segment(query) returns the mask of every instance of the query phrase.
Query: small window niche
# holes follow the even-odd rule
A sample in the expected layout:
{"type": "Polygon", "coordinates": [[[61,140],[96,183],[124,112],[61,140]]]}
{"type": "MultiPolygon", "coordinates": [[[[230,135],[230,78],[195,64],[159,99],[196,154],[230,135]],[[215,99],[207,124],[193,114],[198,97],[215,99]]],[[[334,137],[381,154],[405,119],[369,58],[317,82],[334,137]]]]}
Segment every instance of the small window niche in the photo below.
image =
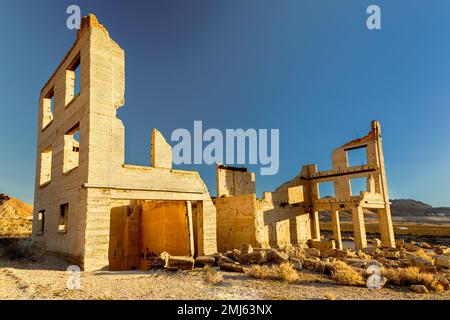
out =
{"type": "Polygon", "coordinates": [[[64,156],[63,173],[67,173],[79,166],[79,151],[80,150],[79,143],[79,132],[80,134],[79,124],[77,124],[64,135],[64,156]]]}
{"type": "Polygon", "coordinates": [[[326,182],[322,182],[318,183],[319,199],[335,198],[334,183],[333,181],[328,181],[326,182]]]}
{"type": "Polygon", "coordinates": [[[360,192],[366,192],[367,190],[367,178],[365,177],[361,178],[351,178],[350,181],[350,185],[351,195],[354,196],[358,196],[362,193],[360,192]]]}
{"type": "Polygon", "coordinates": [[[38,212],[37,232],[37,234],[41,235],[44,234],[45,222],[45,210],[42,210],[38,212]]]}
{"type": "Polygon", "coordinates": [[[44,129],[51,123],[53,119],[54,109],[54,92],[53,87],[44,97],[42,101],[42,130],[44,129]]]}
{"type": "Polygon", "coordinates": [[[71,103],[73,99],[79,95],[81,86],[81,74],[80,70],[81,62],[79,54],[74,60],[69,66],[69,67],[66,71],[66,106],[71,103]]]}
{"type": "Polygon", "coordinates": [[[67,203],[65,204],[60,205],[60,213],[58,225],[58,233],[63,233],[63,234],[67,233],[67,225],[69,209],[69,204],[67,203]]]}
{"type": "Polygon", "coordinates": [[[41,152],[41,157],[40,178],[40,185],[42,186],[49,183],[51,181],[52,153],[52,146],[50,146],[46,148],[41,152]]]}
{"type": "Polygon", "coordinates": [[[358,148],[348,149],[347,152],[347,163],[348,167],[361,166],[366,165],[368,164],[367,159],[367,146],[356,147],[358,148]]]}

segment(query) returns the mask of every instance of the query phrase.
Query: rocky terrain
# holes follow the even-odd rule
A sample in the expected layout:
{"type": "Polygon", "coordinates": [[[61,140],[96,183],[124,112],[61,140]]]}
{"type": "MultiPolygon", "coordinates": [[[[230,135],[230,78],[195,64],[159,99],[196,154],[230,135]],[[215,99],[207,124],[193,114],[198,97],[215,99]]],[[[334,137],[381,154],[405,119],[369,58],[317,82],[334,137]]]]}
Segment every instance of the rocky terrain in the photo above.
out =
{"type": "Polygon", "coordinates": [[[0,194],[0,237],[9,236],[22,236],[31,234],[32,224],[32,219],[33,209],[31,205],[27,204],[20,200],[12,197],[10,197],[4,194],[0,194]]]}
{"type": "Polygon", "coordinates": [[[331,248],[319,241],[310,241],[309,245],[289,246],[279,250],[253,248],[245,243],[241,249],[192,259],[188,257],[173,257],[166,253],[149,258],[149,271],[114,271],[80,272],[80,290],[71,290],[66,287],[70,274],[66,270],[68,262],[52,256],[37,256],[31,250],[21,258],[7,259],[8,254],[0,256],[0,299],[237,299],[241,300],[252,299],[367,299],[450,299],[450,248],[443,246],[432,246],[426,243],[413,243],[397,242],[398,249],[381,248],[375,238],[372,246],[363,250],[339,250],[331,248]],[[374,290],[367,287],[375,285],[374,290]]]}

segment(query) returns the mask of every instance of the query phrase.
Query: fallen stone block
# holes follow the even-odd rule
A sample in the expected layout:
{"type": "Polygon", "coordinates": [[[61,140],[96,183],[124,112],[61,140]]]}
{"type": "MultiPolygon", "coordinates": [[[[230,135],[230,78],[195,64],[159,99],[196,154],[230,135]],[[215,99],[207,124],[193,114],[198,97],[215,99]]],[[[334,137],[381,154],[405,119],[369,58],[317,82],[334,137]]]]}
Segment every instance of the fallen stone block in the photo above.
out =
{"type": "Polygon", "coordinates": [[[164,268],[166,264],[166,260],[160,257],[160,256],[158,257],[147,257],[148,269],[148,270],[159,269],[164,268]]]}
{"type": "Polygon", "coordinates": [[[233,263],[223,263],[220,265],[220,269],[224,271],[234,272],[243,273],[245,272],[245,270],[241,265],[233,263]]]}
{"type": "Polygon", "coordinates": [[[231,263],[233,264],[237,262],[232,259],[228,257],[223,255],[219,255],[219,257],[218,255],[216,259],[216,263],[219,267],[222,263],[231,263]]]}
{"type": "Polygon", "coordinates": [[[198,266],[203,267],[207,265],[211,266],[215,264],[215,258],[212,256],[200,256],[195,258],[195,265],[198,266]]]}
{"type": "Polygon", "coordinates": [[[192,270],[194,266],[194,260],[192,257],[176,256],[170,256],[165,267],[166,269],[175,270],[192,270]]]}
{"type": "Polygon", "coordinates": [[[336,247],[335,241],[333,240],[328,241],[322,240],[309,240],[308,243],[311,248],[314,248],[319,250],[320,251],[324,251],[328,249],[335,249],[336,247]]]}
{"type": "Polygon", "coordinates": [[[320,257],[321,255],[321,251],[315,248],[306,248],[305,250],[304,248],[306,258],[311,258],[320,257]]]}
{"type": "Polygon", "coordinates": [[[291,260],[292,265],[295,270],[301,270],[303,268],[302,265],[302,261],[300,259],[293,257],[289,257],[290,262],[291,260]]]}
{"type": "Polygon", "coordinates": [[[384,257],[388,259],[399,259],[401,257],[401,253],[398,251],[388,250],[390,251],[385,251],[384,253],[384,257]]]}
{"type": "Polygon", "coordinates": [[[423,285],[412,285],[411,284],[410,289],[413,291],[417,293],[424,294],[428,294],[429,292],[427,288],[423,285]]]}
{"type": "Polygon", "coordinates": [[[241,254],[240,250],[236,249],[233,249],[232,252],[232,256],[234,257],[232,257],[235,261],[239,261],[239,258],[241,254]]]}
{"type": "Polygon", "coordinates": [[[366,269],[371,260],[358,259],[354,258],[346,258],[342,260],[344,261],[344,262],[353,267],[366,269]]]}
{"type": "Polygon", "coordinates": [[[326,258],[332,258],[337,257],[337,253],[336,249],[328,249],[326,250],[321,253],[321,257],[326,258]]]}
{"type": "Polygon", "coordinates": [[[289,261],[289,256],[285,253],[273,249],[270,249],[266,250],[266,258],[267,262],[272,262],[278,264],[289,261]]]}
{"type": "Polygon", "coordinates": [[[422,242],[420,245],[421,248],[426,249],[432,249],[432,246],[426,242],[422,242]]]}
{"type": "Polygon", "coordinates": [[[253,252],[253,248],[250,244],[246,243],[245,242],[242,246],[241,251],[240,249],[241,254],[246,254],[251,253],[253,252]]]}
{"type": "Polygon", "coordinates": [[[250,253],[240,255],[239,262],[242,264],[262,264],[266,262],[267,262],[267,255],[265,251],[260,250],[258,251],[254,251],[250,253]]]}
{"type": "Polygon", "coordinates": [[[410,243],[406,243],[404,246],[404,247],[407,251],[412,252],[419,251],[421,248],[418,246],[414,244],[410,243]]]}
{"type": "Polygon", "coordinates": [[[436,267],[429,261],[423,258],[415,256],[411,254],[407,254],[406,258],[412,267],[413,266],[417,267],[421,270],[427,272],[431,272],[435,273],[436,271],[436,267]]]}
{"type": "Polygon", "coordinates": [[[449,248],[445,246],[442,245],[434,248],[435,253],[441,255],[445,255],[450,254],[450,248],[449,248]]]}
{"type": "Polygon", "coordinates": [[[334,252],[336,252],[336,257],[339,258],[354,258],[356,257],[356,253],[348,249],[344,249],[342,250],[338,249],[334,252]]]}
{"type": "Polygon", "coordinates": [[[438,255],[434,257],[435,261],[435,265],[441,267],[448,269],[450,269],[450,256],[444,255],[438,255]]]}

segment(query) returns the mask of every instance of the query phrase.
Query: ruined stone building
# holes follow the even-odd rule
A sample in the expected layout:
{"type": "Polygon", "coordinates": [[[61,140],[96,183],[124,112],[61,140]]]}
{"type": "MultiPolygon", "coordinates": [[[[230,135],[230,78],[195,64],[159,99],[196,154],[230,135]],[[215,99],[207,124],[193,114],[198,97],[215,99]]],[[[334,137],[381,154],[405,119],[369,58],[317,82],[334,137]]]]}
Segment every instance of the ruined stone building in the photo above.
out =
{"type": "Polygon", "coordinates": [[[367,246],[362,208],[376,209],[379,214],[381,236],[384,246],[394,246],[394,242],[379,123],[374,121],[370,132],[366,137],[348,143],[333,152],[333,170],[318,172],[315,165],[304,166],[299,176],[260,199],[255,195],[255,175],[245,169],[217,166],[217,196],[213,201],[198,172],[172,170],[172,150],[159,131],[153,129],[149,157],[150,166],[127,165],[124,160],[125,144],[123,123],[116,115],[117,109],[124,105],[125,81],[125,53],[110,37],[107,31],[92,14],[83,19],[74,44],[42,89],[39,100],[37,154],[33,228],[33,238],[44,246],[46,251],[56,253],[70,259],[86,270],[108,268],[112,270],[146,269],[147,257],[158,255],[164,251],[176,256],[199,256],[241,247],[244,242],[260,247],[278,247],[288,244],[296,244],[312,239],[320,240],[319,211],[331,211],[334,225],[335,246],[342,247],[339,226],[339,211],[347,210],[352,212],[356,244],[359,248],[367,246]],[[347,155],[350,151],[362,148],[366,151],[367,165],[349,166],[347,155]],[[367,191],[352,195],[350,185],[353,178],[366,178],[367,191]],[[336,196],[324,198],[319,194],[319,184],[332,181],[336,196]]]}
{"type": "Polygon", "coordinates": [[[317,165],[305,165],[298,176],[278,188],[273,192],[265,192],[263,199],[258,199],[254,191],[254,175],[238,168],[217,167],[217,182],[218,198],[214,200],[217,210],[217,229],[218,249],[224,251],[236,247],[243,242],[247,242],[257,247],[281,247],[287,244],[298,244],[311,239],[315,241],[316,245],[342,248],[342,239],[340,230],[339,211],[350,211],[352,216],[356,249],[367,247],[363,208],[378,212],[382,245],[386,247],[394,247],[395,245],[384,162],[380,124],[373,120],[370,132],[364,137],[347,143],[332,152],[332,171],[317,171],[317,165]],[[320,239],[319,212],[331,212],[334,240],[328,244],[320,239]],[[360,149],[367,160],[365,164],[355,165],[349,164],[349,153],[360,149]],[[353,195],[351,185],[357,179],[364,179],[365,190],[353,195]],[[331,183],[334,195],[320,194],[320,184],[331,183]]]}
{"type": "Polygon", "coordinates": [[[112,269],[139,269],[142,256],[162,253],[163,249],[174,255],[202,255],[216,252],[216,210],[205,185],[197,172],[172,170],[171,148],[158,131],[153,129],[151,143],[151,166],[145,167],[124,164],[124,126],[116,116],[117,109],[124,105],[125,77],[124,52],[110,37],[107,31],[92,14],[83,19],[74,44],[43,88],[39,100],[39,110],[33,236],[43,242],[47,251],[64,255],[88,270],[100,269],[108,266],[112,269]]]}

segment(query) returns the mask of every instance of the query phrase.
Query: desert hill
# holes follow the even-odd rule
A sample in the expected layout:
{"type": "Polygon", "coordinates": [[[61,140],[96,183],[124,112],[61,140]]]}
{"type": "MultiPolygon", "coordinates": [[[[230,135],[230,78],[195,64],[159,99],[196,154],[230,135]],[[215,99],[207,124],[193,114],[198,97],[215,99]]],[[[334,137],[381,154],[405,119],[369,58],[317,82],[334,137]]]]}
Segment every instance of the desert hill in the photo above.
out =
{"type": "Polygon", "coordinates": [[[33,209],[32,206],[16,198],[10,197],[4,194],[0,194],[0,236],[14,236],[27,235],[31,234],[33,209]]]}

